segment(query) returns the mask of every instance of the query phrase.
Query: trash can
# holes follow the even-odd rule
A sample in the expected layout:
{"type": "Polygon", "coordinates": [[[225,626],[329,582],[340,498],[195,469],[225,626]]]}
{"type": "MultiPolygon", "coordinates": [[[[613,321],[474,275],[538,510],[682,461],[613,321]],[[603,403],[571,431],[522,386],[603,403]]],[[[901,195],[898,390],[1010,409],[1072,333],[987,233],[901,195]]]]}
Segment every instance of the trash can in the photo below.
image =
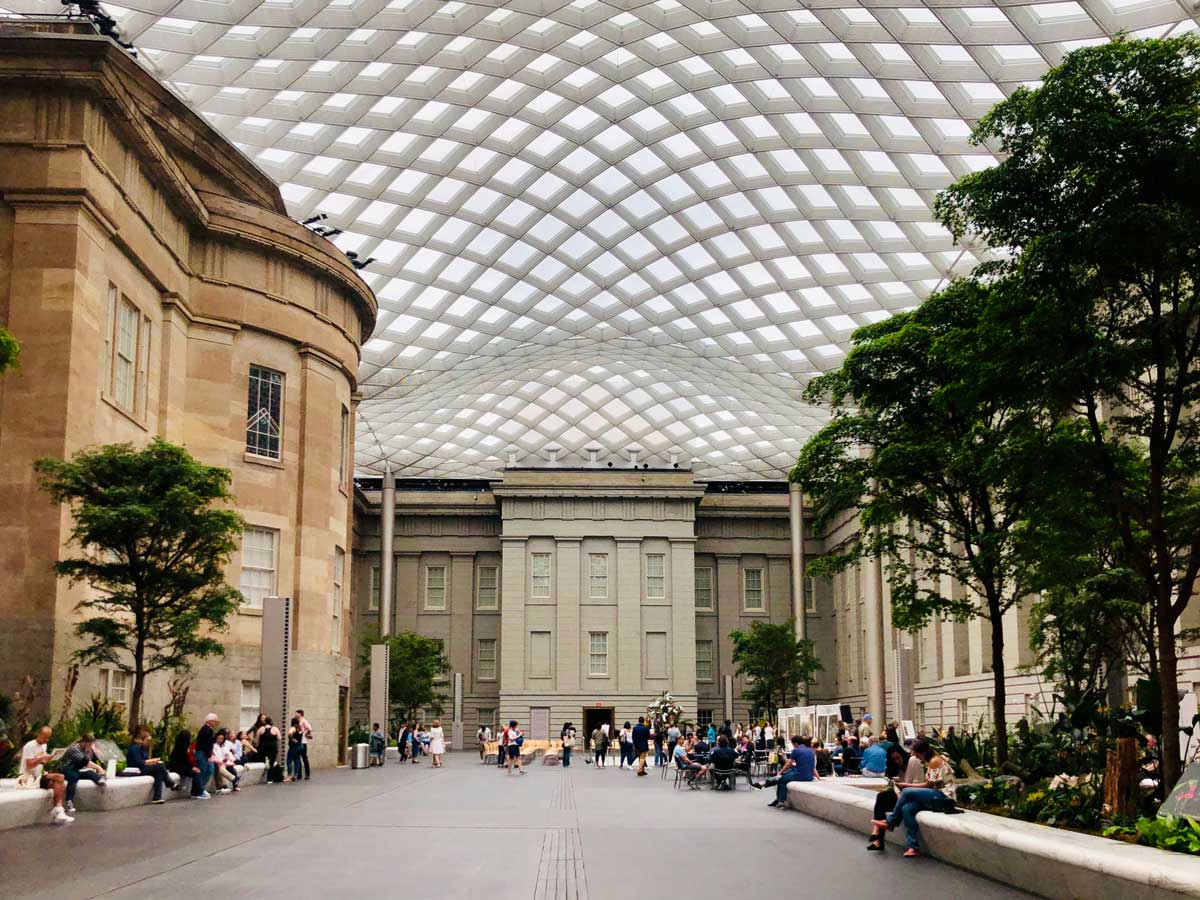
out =
{"type": "Polygon", "coordinates": [[[351,759],[351,768],[356,769],[368,768],[369,759],[369,745],[366,743],[358,743],[353,745],[351,759]]]}

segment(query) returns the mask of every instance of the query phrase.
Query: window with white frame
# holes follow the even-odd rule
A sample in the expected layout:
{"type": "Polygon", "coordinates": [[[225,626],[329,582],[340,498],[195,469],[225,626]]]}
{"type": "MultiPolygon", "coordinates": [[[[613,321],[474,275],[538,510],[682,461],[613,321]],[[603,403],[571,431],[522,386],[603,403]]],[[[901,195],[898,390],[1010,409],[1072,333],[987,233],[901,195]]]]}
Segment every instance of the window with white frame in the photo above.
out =
{"type": "Polygon", "coordinates": [[[647,554],[646,559],[646,598],[659,599],[665,598],[665,556],[661,554],[647,554]]]}
{"type": "Polygon", "coordinates": [[[606,676],[608,672],[608,632],[589,632],[589,675],[596,676],[606,676]]]}
{"type": "MultiPolygon", "coordinates": [[[[448,660],[447,662],[447,668],[443,668],[434,678],[435,683],[445,683],[449,681],[448,660]]],[[[445,640],[441,638],[429,638],[437,644],[439,655],[444,657],[445,653],[445,640]]]]}
{"type": "Polygon", "coordinates": [[[492,681],[496,680],[497,662],[496,651],[497,643],[496,639],[478,639],[477,644],[477,679],[483,681],[492,681]]]}
{"type": "Polygon", "coordinates": [[[498,608],[498,566],[480,566],[477,571],[477,608],[483,610],[494,610],[498,608]]]}
{"type": "Polygon", "coordinates": [[[809,613],[814,613],[818,612],[815,585],[815,579],[812,577],[804,577],[805,610],[809,613]]]}
{"type": "Polygon", "coordinates": [[[697,709],[697,726],[705,728],[714,723],[714,712],[712,708],[706,709],[697,709]]]}
{"type": "Polygon", "coordinates": [[[589,554],[589,599],[608,599],[608,556],[604,554],[589,554]]]}
{"type": "Polygon", "coordinates": [[[276,461],[281,458],[282,408],[284,377],[282,373],[257,365],[253,365],[249,368],[246,438],[246,453],[276,461]]]}
{"type": "Polygon", "coordinates": [[[532,553],[531,558],[531,574],[530,597],[540,599],[549,599],[551,595],[551,559],[549,553],[532,553]]]}
{"type": "Polygon", "coordinates": [[[444,610],[446,606],[446,566],[428,566],[426,570],[425,589],[425,608],[431,610],[444,610]]]}
{"type": "Polygon", "coordinates": [[[239,726],[240,730],[249,730],[254,724],[261,709],[261,685],[259,681],[241,681],[241,696],[239,726]]]}
{"type": "Polygon", "coordinates": [[[748,568],[743,571],[744,583],[744,610],[749,611],[763,611],[763,570],[759,568],[748,568]]]}
{"type": "Polygon", "coordinates": [[[335,652],[340,652],[342,643],[342,624],[343,590],[345,563],[345,552],[340,548],[335,547],[334,558],[331,606],[331,649],[335,652]]]}
{"type": "Polygon", "coordinates": [[[712,576],[713,571],[711,567],[696,567],[695,572],[695,609],[700,610],[713,610],[713,603],[712,576]]]}
{"type": "Polygon", "coordinates": [[[696,677],[698,681],[713,681],[713,640],[696,640],[696,677]]]}
{"type": "Polygon", "coordinates": [[[124,704],[128,703],[128,696],[130,680],[129,673],[113,668],[105,668],[100,670],[100,692],[103,697],[115,703],[124,704]]]}
{"type": "Polygon", "coordinates": [[[149,356],[151,325],[149,318],[142,315],[139,309],[113,285],[108,285],[108,307],[105,340],[106,357],[105,362],[106,374],[103,393],[124,411],[139,417],[145,415],[147,403],[149,356]]]}
{"type": "Polygon", "coordinates": [[[378,612],[380,608],[382,584],[381,583],[381,566],[374,566],[370,568],[369,587],[368,610],[374,612],[378,612]]]}
{"type": "Polygon", "coordinates": [[[245,605],[254,608],[262,608],[264,597],[276,595],[276,565],[278,532],[272,529],[249,527],[243,532],[240,589],[245,599],[245,605]]]}

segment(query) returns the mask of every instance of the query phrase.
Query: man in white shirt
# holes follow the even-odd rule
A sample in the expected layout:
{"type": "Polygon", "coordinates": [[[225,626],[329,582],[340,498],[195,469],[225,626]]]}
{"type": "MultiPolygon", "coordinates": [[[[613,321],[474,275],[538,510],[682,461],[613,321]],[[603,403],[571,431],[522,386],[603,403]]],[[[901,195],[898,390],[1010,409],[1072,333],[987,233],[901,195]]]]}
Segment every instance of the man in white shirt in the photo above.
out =
{"type": "Polygon", "coordinates": [[[763,739],[767,747],[769,748],[773,746],[775,734],[773,727],[768,722],[763,729],[763,739]]]}
{"type": "Polygon", "coordinates": [[[63,805],[66,789],[65,777],[59,773],[44,773],[44,765],[53,758],[48,752],[48,743],[53,730],[48,726],[43,726],[35,738],[26,743],[22,750],[18,786],[24,788],[51,789],[53,804],[51,812],[51,822],[55,824],[66,824],[75,820],[65,812],[63,805]]]}
{"type": "Polygon", "coordinates": [[[312,729],[310,724],[306,718],[302,709],[296,709],[296,716],[300,719],[301,740],[299,752],[304,772],[304,780],[310,780],[310,767],[307,750],[307,746],[312,737],[312,729]]]}

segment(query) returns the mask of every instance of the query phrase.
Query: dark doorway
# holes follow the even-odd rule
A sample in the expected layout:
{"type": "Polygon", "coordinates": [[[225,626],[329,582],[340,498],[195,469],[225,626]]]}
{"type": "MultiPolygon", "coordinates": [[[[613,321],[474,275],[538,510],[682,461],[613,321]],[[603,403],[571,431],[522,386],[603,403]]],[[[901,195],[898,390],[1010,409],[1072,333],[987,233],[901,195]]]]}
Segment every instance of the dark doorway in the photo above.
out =
{"type": "Polygon", "coordinates": [[[591,750],[591,736],[593,731],[602,724],[608,723],[610,738],[614,736],[615,717],[613,707],[589,707],[583,709],[583,745],[585,750],[591,750]]]}

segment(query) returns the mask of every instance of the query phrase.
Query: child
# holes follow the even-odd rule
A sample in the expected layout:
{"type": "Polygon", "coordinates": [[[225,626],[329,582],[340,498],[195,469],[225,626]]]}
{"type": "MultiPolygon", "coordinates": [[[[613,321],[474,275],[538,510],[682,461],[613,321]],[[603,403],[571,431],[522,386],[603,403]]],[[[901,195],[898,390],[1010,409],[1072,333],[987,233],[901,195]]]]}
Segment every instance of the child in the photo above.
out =
{"type": "Polygon", "coordinates": [[[374,723],[372,732],[369,741],[369,766],[382,765],[384,764],[386,745],[386,738],[380,727],[379,723],[374,723]]]}

